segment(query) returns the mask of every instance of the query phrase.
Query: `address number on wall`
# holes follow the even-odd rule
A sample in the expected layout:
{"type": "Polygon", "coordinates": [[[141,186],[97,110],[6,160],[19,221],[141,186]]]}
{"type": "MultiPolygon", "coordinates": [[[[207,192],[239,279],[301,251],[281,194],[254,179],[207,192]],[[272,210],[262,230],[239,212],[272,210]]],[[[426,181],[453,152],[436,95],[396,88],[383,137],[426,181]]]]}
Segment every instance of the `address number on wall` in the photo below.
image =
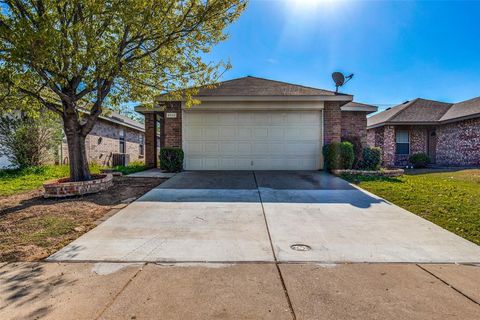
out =
{"type": "Polygon", "coordinates": [[[166,113],[166,117],[169,118],[177,118],[177,113],[166,113]]]}

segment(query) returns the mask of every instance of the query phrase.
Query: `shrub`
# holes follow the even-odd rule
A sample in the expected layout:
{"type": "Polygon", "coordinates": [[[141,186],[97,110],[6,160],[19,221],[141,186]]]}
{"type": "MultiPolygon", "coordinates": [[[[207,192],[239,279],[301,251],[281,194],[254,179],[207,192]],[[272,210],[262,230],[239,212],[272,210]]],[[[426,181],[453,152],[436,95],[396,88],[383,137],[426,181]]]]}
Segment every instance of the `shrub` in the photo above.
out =
{"type": "Polygon", "coordinates": [[[59,123],[53,116],[52,112],[42,111],[37,114],[15,113],[4,115],[0,117],[0,156],[5,156],[11,162],[14,167],[23,168],[41,165],[49,161],[55,149],[61,142],[61,128],[59,123]]]}
{"type": "Polygon", "coordinates": [[[361,164],[363,147],[360,137],[356,136],[347,136],[342,138],[342,141],[346,141],[352,143],[353,146],[354,156],[353,168],[357,169],[359,168],[361,164]]]}
{"type": "Polygon", "coordinates": [[[182,149],[178,148],[163,147],[160,151],[160,168],[169,172],[179,172],[182,170],[183,166],[184,153],[182,149]]]}
{"type": "Polygon", "coordinates": [[[354,161],[354,156],[353,145],[349,142],[345,141],[340,143],[332,143],[328,144],[323,147],[323,152],[325,164],[325,168],[329,170],[342,169],[351,169],[354,161]]]}
{"type": "Polygon", "coordinates": [[[361,164],[361,168],[365,170],[379,170],[382,159],[381,154],[381,148],[377,147],[367,147],[363,149],[363,159],[361,164]]]}
{"type": "Polygon", "coordinates": [[[427,154],[423,153],[417,153],[410,156],[409,161],[415,168],[425,168],[430,161],[430,159],[427,154]]]}

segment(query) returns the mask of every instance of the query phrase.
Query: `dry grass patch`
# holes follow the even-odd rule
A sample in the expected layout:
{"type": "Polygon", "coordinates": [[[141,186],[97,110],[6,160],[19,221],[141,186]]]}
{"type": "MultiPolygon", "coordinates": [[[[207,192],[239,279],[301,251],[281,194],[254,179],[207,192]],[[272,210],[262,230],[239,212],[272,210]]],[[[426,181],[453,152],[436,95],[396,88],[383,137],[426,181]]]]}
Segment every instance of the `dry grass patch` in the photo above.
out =
{"type": "Polygon", "coordinates": [[[41,189],[0,198],[0,261],[33,261],[43,259],[77,238],[97,225],[97,221],[106,215],[114,206],[139,197],[165,180],[154,178],[141,178],[115,177],[113,186],[109,189],[96,194],[64,199],[44,199],[41,189]]]}

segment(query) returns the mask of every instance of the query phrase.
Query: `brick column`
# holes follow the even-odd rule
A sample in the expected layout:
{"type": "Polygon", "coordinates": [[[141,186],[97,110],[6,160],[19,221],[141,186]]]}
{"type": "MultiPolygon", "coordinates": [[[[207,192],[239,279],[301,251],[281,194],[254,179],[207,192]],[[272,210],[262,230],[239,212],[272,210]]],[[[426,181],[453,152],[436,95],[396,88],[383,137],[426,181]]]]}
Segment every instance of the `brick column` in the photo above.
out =
{"type": "Polygon", "coordinates": [[[366,131],[367,123],[367,112],[359,111],[342,111],[341,114],[342,119],[341,126],[341,138],[358,137],[363,147],[367,147],[367,129],[366,131]]]}
{"type": "Polygon", "coordinates": [[[395,140],[395,127],[393,126],[384,126],[383,137],[383,166],[388,167],[393,167],[395,164],[396,141],[395,140]]]}
{"type": "Polygon", "coordinates": [[[162,143],[161,147],[171,147],[182,148],[182,115],[181,102],[174,101],[166,104],[165,113],[164,111],[163,128],[161,129],[162,135],[162,143]],[[169,113],[171,116],[176,115],[173,117],[169,117],[169,113]]]}
{"type": "Polygon", "coordinates": [[[157,113],[145,113],[145,163],[148,167],[153,168],[157,167],[157,157],[158,159],[157,150],[157,142],[156,127],[157,113]]]}
{"type": "Polygon", "coordinates": [[[324,104],[323,116],[324,126],[324,143],[328,144],[332,142],[341,142],[341,122],[342,118],[340,106],[340,102],[330,101],[325,101],[324,104]]]}

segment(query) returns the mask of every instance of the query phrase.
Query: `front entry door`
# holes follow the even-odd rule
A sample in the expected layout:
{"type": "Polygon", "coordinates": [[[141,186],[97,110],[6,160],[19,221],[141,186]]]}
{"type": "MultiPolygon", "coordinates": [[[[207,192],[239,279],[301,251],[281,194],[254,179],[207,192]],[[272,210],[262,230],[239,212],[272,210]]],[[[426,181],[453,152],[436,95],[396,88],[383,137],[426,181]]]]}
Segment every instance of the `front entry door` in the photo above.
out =
{"type": "Polygon", "coordinates": [[[436,131],[435,129],[431,129],[427,131],[428,137],[428,156],[430,157],[431,163],[436,163],[436,148],[437,140],[436,131]]]}

